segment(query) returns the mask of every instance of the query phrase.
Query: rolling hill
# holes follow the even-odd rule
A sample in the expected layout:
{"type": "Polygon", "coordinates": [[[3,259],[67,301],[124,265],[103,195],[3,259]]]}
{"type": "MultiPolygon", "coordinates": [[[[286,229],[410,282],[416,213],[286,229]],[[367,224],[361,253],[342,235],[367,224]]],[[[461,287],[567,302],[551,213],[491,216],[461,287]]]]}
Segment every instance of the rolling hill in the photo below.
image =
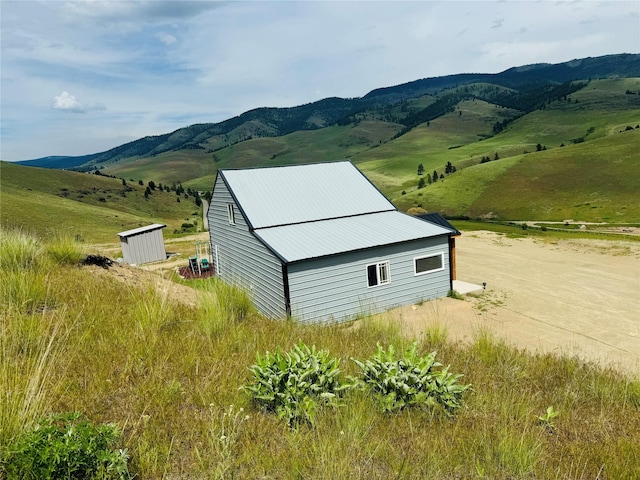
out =
{"type": "Polygon", "coordinates": [[[201,210],[194,203],[194,199],[180,195],[181,201],[177,201],[176,192],[155,190],[145,198],[145,187],[133,182],[128,183],[106,176],[15,165],[1,161],[0,189],[1,193],[0,226],[20,226],[41,236],[47,237],[53,234],[65,234],[80,241],[93,242],[117,242],[116,233],[152,223],[166,223],[165,236],[171,236],[175,230],[181,231],[183,222],[195,225],[200,222],[201,210]]]}
{"type": "Polygon", "coordinates": [[[125,179],[161,182],[168,185],[179,181],[188,189],[210,191],[217,169],[318,162],[349,158],[401,209],[418,208],[444,211],[447,215],[507,219],[537,219],[554,220],[577,217],[585,221],[640,222],[639,188],[626,180],[639,176],[640,144],[636,128],[640,123],[640,54],[628,54],[582,59],[555,65],[543,64],[515,67],[499,74],[465,74],[423,79],[401,85],[374,90],[363,97],[351,99],[330,98],[302,106],[284,109],[259,108],[220,123],[192,125],[168,134],[136,140],[106,152],[78,157],[51,157],[23,163],[30,165],[100,171],[125,179]],[[447,163],[455,167],[455,172],[444,175],[447,163]],[[593,205],[592,196],[600,207],[584,208],[575,205],[593,205]],[[435,169],[439,181],[429,185],[435,169]],[[423,165],[424,175],[417,175],[418,166],[423,165]],[[422,178],[425,188],[417,188],[422,178]]]}

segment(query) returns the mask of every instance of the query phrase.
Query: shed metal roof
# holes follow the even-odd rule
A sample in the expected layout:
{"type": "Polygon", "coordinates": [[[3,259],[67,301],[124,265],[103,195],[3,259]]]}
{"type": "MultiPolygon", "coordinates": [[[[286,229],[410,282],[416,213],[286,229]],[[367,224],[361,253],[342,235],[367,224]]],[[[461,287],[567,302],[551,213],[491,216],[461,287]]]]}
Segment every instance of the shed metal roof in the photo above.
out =
{"type": "Polygon", "coordinates": [[[165,224],[153,224],[151,225],[137,228],[117,233],[118,236],[123,237],[127,237],[147,232],[153,231],[159,229],[167,227],[165,224]]]}
{"type": "Polygon", "coordinates": [[[292,262],[390,244],[450,234],[449,230],[442,227],[416,218],[397,211],[387,211],[343,218],[258,229],[253,232],[286,262],[292,262]]]}
{"type": "Polygon", "coordinates": [[[234,170],[221,169],[220,174],[232,193],[253,229],[360,215],[367,213],[396,210],[395,208],[359,170],[349,161],[290,166],[234,170]]]}

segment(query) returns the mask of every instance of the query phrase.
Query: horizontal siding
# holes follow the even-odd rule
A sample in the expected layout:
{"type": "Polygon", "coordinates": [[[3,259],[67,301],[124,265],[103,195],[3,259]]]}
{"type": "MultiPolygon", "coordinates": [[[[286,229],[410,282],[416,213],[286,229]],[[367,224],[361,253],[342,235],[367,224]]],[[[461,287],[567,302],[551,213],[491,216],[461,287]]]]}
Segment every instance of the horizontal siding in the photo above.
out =
{"type": "Polygon", "coordinates": [[[395,307],[446,296],[450,288],[448,238],[446,235],[401,244],[387,246],[291,264],[289,268],[289,280],[292,316],[303,321],[345,320],[360,315],[366,315],[383,311],[395,307]],[[444,270],[416,276],[414,272],[414,258],[439,253],[444,253],[444,270]],[[368,287],[366,265],[383,261],[390,261],[390,284],[368,287]]]}
{"type": "Polygon", "coordinates": [[[267,316],[274,318],[284,317],[286,313],[281,262],[251,233],[245,220],[220,176],[218,176],[214,189],[208,216],[210,239],[214,256],[214,269],[221,279],[247,291],[258,310],[267,316]],[[235,214],[235,226],[228,223],[227,204],[234,204],[235,214]],[[215,254],[216,245],[218,250],[217,258],[215,254]]]}

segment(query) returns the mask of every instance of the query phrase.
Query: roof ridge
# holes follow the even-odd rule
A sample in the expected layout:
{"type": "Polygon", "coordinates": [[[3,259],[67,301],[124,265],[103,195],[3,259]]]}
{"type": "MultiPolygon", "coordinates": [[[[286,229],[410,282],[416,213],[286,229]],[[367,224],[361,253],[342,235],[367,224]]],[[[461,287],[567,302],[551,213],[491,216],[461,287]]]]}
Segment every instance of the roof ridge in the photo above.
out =
{"type": "Polygon", "coordinates": [[[255,231],[267,228],[273,228],[289,226],[295,225],[310,224],[318,222],[329,221],[333,220],[351,218],[364,216],[387,212],[397,211],[397,208],[388,209],[375,211],[364,212],[355,214],[332,217],[322,218],[304,221],[287,223],[270,225],[267,225],[251,229],[255,231]]]}

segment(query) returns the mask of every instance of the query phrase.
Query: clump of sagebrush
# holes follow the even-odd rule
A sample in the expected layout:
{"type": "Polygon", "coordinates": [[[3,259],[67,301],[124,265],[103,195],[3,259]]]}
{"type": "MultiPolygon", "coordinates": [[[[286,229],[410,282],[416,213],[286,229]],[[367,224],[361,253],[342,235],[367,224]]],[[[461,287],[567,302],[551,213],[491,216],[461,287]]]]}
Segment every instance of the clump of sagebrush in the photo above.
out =
{"type": "Polygon", "coordinates": [[[278,348],[274,353],[266,352],[264,356],[257,354],[257,363],[250,367],[253,377],[252,382],[244,386],[245,390],[251,394],[254,402],[268,411],[273,411],[292,427],[297,427],[301,422],[313,424],[318,406],[338,406],[340,394],[352,387],[352,383],[344,382],[340,379],[339,359],[330,356],[327,350],[316,350],[315,346],[310,347],[299,341],[290,352],[283,352],[278,348]]]}
{"type": "Polygon", "coordinates": [[[395,346],[391,345],[385,350],[379,343],[377,347],[377,351],[370,359],[363,361],[352,359],[360,368],[363,376],[361,382],[371,390],[378,399],[383,411],[396,411],[411,406],[441,407],[447,414],[452,414],[462,406],[462,396],[472,386],[459,384],[458,380],[464,375],[449,373],[449,367],[438,369],[442,364],[435,361],[436,351],[424,356],[418,355],[418,345],[415,341],[403,354],[400,358],[396,358],[395,346]]]}
{"type": "Polygon", "coordinates": [[[35,427],[25,431],[9,445],[4,465],[8,478],[58,479],[67,478],[100,479],[130,479],[127,464],[128,457],[126,449],[116,449],[117,444],[121,441],[122,432],[116,424],[105,424],[96,426],[81,417],[80,413],[74,412],[60,415],[54,415],[41,419],[35,427]]]}

